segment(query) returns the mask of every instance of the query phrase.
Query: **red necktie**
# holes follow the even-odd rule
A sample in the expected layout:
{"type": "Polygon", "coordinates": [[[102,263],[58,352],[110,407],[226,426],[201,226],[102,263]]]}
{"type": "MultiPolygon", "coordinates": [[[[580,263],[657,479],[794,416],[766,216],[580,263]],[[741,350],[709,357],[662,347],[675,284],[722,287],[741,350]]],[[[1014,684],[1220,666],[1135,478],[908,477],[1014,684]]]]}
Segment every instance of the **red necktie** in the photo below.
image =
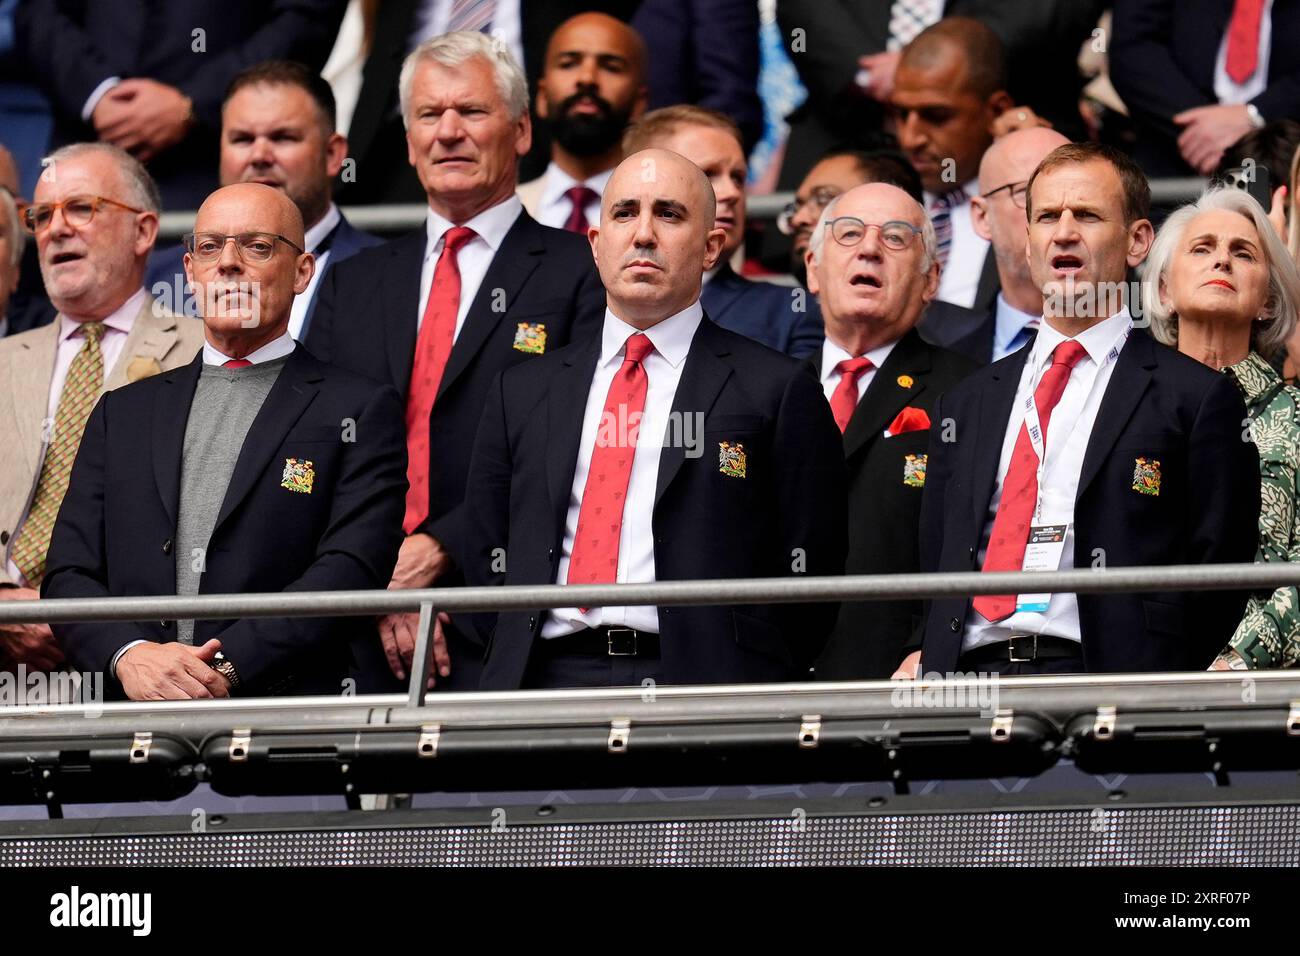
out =
{"type": "Polygon", "coordinates": [[[251,361],[244,359],[231,359],[224,362],[222,367],[234,369],[243,368],[252,365],[251,361]]]}
{"type": "Polygon", "coordinates": [[[834,369],[841,377],[830,399],[831,408],[836,422],[842,433],[846,430],[858,402],[857,382],[860,376],[873,367],[873,363],[866,357],[859,357],[840,361],[834,369]]]}
{"type": "Polygon", "coordinates": [[[636,449],[636,440],[648,390],[648,381],[643,365],[644,359],[653,349],[653,344],[645,335],[637,333],[626,341],[624,362],[610,384],[601,422],[629,422],[625,440],[603,441],[601,436],[609,433],[606,427],[599,429],[584,490],[567,577],[567,584],[616,583],[623,509],[636,449]]]}
{"type": "Polygon", "coordinates": [[[454,227],[445,233],[443,249],[437,263],[417,341],[406,412],[408,463],[408,485],[404,529],[409,535],[429,514],[429,476],[430,458],[429,437],[430,415],[453,345],[461,291],[461,280],[457,257],[459,250],[477,234],[467,227],[454,227]]]}
{"type": "Polygon", "coordinates": [[[565,230],[585,235],[589,227],[585,211],[588,205],[600,197],[597,193],[585,185],[577,185],[566,191],[564,195],[572,205],[571,213],[564,226],[565,230]]]}
{"type": "MultiPolygon", "coordinates": [[[[1003,483],[1001,499],[994,521],[982,571],[988,572],[1021,570],[1038,493],[1038,457],[1031,442],[1026,423],[1022,423],[1003,483]]],[[[1053,350],[1050,368],[1045,372],[1034,394],[1042,440],[1041,446],[1045,449],[1050,418],[1066,387],[1073,367],[1086,353],[1084,347],[1074,340],[1066,340],[1053,350]]],[[[974,598],[973,607],[991,623],[1003,619],[1014,613],[1016,599],[1015,595],[985,595],[974,598]]]]}
{"type": "Polygon", "coordinates": [[[1260,28],[1266,0],[1235,0],[1233,11],[1228,28],[1228,38],[1225,65],[1228,76],[1237,84],[1242,84],[1257,70],[1260,28]]]}

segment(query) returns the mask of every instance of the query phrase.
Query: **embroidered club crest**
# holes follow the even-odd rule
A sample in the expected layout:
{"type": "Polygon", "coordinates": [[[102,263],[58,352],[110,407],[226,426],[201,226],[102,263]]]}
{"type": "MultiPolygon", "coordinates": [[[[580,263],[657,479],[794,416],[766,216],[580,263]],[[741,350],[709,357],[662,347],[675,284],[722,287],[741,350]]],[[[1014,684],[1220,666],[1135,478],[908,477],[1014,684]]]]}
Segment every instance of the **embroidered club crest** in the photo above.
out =
{"type": "Polygon", "coordinates": [[[530,354],[543,354],[545,351],[547,334],[545,323],[532,324],[525,322],[520,322],[517,327],[513,343],[513,349],[530,354]]]}
{"type": "Polygon", "coordinates": [[[295,493],[311,494],[313,486],[314,478],[313,461],[294,458],[286,458],[280,486],[295,493]]]}
{"type": "Polygon", "coordinates": [[[923,488],[925,483],[928,454],[907,454],[904,459],[903,482],[906,487],[923,488]]]}
{"type": "Polygon", "coordinates": [[[1160,492],[1161,476],[1159,461],[1142,457],[1135,459],[1135,468],[1133,477],[1132,490],[1141,494],[1153,496],[1158,496],[1160,492]]]}
{"type": "Polygon", "coordinates": [[[914,385],[914,380],[910,375],[905,374],[898,376],[896,381],[899,386],[903,388],[910,388],[914,385]]]}
{"type": "Polygon", "coordinates": [[[746,454],[742,443],[732,444],[728,442],[719,442],[719,472],[726,476],[745,479],[747,462],[746,454]]]}

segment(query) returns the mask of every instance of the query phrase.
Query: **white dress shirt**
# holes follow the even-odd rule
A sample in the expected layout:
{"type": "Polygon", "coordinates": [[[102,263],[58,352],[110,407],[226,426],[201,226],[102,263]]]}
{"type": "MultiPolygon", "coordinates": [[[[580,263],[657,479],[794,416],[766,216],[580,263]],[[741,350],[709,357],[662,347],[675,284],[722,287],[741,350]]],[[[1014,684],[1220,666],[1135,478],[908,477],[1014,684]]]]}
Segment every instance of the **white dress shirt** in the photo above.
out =
{"type": "Polygon", "coordinates": [[[991,361],[995,362],[1020,349],[1025,343],[1028,329],[1040,326],[1042,316],[1024,312],[1008,303],[1000,291],[996,299],[994,341],[991,361]]]}
{"type": "MultiPolygon", "coordinates": [[[[1128,309],[1124,309],[1074,338],[1088,353],[1075,365],[1048,425],[1040,483],[1041,523],[1048,524],[1068,523],[1059,570],[1075,568],[1074,508],[1084,458],[1099,408],[1116,365],[1111,349],[1124,347],[1133,324],[1128,309]]],[[[994,624],[972,609],[968,611],[962,645],[965,652],[1021,634],[1036,634],[1081,641],[1077,596],[1070,592],[1052,594],[1046,612],[1017,611],[994,624]]],[[[1050,366],[1052,351],[1068,338],[1044,320],[1023,369],[1004,436],[997,478],[983,529],[977,566],[983,567],[988,543],[1015,444],[1025,418],[1024,404],[1050,366]]]]}
{"type": "Polygon", "coordinates": [[[304,292],[295,297],[292,305],[288,329],[291,336],[297,341],[313,296],[330,258],[330,250],[325,250],[321,255],[316,255],[316,249],[330,232],[340,223],[341,215],[337,206],[331,202],[327,212],[322,219],[305,232],[304,246],[306,250],[315,256],[315,271],[304,292]]]}
{"type": "MultiPolygon", "coordinates": [[[[463,224],[477,234],[460,248],[457,259],[461,281],[461,291],[453,340],[459,335],[470,306],[494,257],[505,237],[523,210],[522,202],[512,193],[508,198],[484,211],[463,224]]],[[[426,218],[427,239],[417,310],[417,330],[422,323],[438,259],[441,254],[446,232],[455,225],[430,209],[426,218]]]]}
{"type": "MultiPolygon", "coordinates": [[[[941,271],[938,299],[968,308],[974,304],[990,243],[974,232],[971,215],[971,204],[969,198],[966,202],[950,209],[951,241],[946,262],[941,271]]],[[[979,194],[978,180],[971,180],[963,188],[967,197],[979,194]]],[[[939,196],[926,191],[923,195],[927,212],[939,196]]]]}
{"type": "MultiPolygon", "coordinates": [[[[503,42],[511,52],[521,69],[525,69],[522,41],[521,6],[520,0],[496,0],[489,33],[503,42]]],[[[408,40],[407,54],[423,41],[447,32],[454,0],[423,0],[416,15],[414,30],[408,40]]]]}
{"type": "MultiPolygon", "coordinates": [[[[617,583],[651,583],[656,580],[652,518],[661,453],[676,392],[693,338],[704,317],[699,301],[644,332],[655,348],[643,361],[648,387],[623,513],[618,556],[617,583]]],[[[619,319],[606,309],[600,353],[583,414],[583,430],[572,484],[556,584],[567,584],[567,576],[585,487],[610,385],[624,362],[626,340],[640,331],[619,319]]],[[[624,626],[655,633],[659,631],[657,607],[652,606],[590,608],[583,614],[577,607],[552,610],[542,625],[541,637],[552,638],[603,626],[624,626]]]]}
{"type": "MultiPolygon", "coordinates": [[[[243,358],[253,365],[274,360],[288,355],[294,350],[296,343],[287,330],[283,334],[243,358]]],[[[221,352],[205,339],[202,350],[203,364],[211,366],[222,366],[232,358],[221,352]]]]}
{"type": "Polygon", "coordinates": [[[589,225],[599,225],[601,196],[613,172],[612,168],[580,182],[551,162],[548,166],[543,178],[543,185],[537,218],[542,224],[556,228],[563,228],[572,213],[572,203],[564,194],[576,185],[584,185],[596,192],[596,197],[583,208],[589,225]]]}
{"type": "MultiPolygon", "coordinates": [[[[859,357],[851,355],[828,337],[823,343],[821,369],[821,383],[828,403],[840,382],[842,376],[836,370],[836,366],[842,361],[859,357]]],[[[884,363],[898,342],[896,340],[867,352],[862,355],[871,361],[872,365],[857,378],[857,396],[856,401],[860,402],[876,372],[884,363]]]]}
{"type": "Polygon", "coordinates": [[[1214,91],[1219,103],[1235,105],[1248,103],[1260,94],[1267,88],[1270,57],[1272,28],[1271,19],[1273,0],[1267,0],[1263,11],[1258,40],[1258,56],[1256,69],[1242,84],[1238,84],[1228,75],[1226,67],[1228,32],[1226,28],[1218,49],[1214,73],[1214,91]]]}

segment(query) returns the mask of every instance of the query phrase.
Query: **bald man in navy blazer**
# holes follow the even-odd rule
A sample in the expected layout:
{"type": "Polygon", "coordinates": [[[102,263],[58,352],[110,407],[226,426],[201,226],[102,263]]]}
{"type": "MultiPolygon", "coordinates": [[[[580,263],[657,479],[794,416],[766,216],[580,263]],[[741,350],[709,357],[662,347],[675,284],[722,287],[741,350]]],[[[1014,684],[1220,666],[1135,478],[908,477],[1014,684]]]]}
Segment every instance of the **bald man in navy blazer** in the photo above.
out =
{"type": "MultiPolygon", "coordinates": [[[[466,573],[472,583],[573,584],[832,574],[842,572],[845,552],[845,471],[838,429],[810,367],[711,323],[699,304],[701,275],[717,260],[725,233],[714,225],[713,192],[695,164],[665,149],[636,152],[616,170],[603,196],[601,225],[591,241],[608,297],[601,336],[504,373],[489,395],[471,463],[467,501],[473,551],[466,573]]],[[[504,612],[484,625],[488,647],[482,683],[484,689],[785,680],[805,675],[834,621],[835,605],[715,605],[692,607],[608,607],[504,612]]]]}

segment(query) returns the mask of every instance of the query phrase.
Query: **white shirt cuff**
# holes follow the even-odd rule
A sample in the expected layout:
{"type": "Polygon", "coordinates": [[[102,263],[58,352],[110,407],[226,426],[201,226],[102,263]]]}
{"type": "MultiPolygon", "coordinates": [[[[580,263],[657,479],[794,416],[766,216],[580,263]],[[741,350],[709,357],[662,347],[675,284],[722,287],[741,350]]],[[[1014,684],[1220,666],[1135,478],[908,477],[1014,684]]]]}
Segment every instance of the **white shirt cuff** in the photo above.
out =
{"type": "Polygon", "coordinates": [[[124,654],[130,649],[139,644],[148,643],[142,639],[138,639],[125,645],[116,652],[110,663],[110,672],[116,679],[116,669],[119,661],[124,654]]]}
{"type": "Polygon", "coordinates": [[[87,99],[82,109],[81,117],[84,122],[90,122],[93,113],[100,101],[110,90],[121,82],[121,77],[113,76],[104,80],[95,88],[87,99]]]}

